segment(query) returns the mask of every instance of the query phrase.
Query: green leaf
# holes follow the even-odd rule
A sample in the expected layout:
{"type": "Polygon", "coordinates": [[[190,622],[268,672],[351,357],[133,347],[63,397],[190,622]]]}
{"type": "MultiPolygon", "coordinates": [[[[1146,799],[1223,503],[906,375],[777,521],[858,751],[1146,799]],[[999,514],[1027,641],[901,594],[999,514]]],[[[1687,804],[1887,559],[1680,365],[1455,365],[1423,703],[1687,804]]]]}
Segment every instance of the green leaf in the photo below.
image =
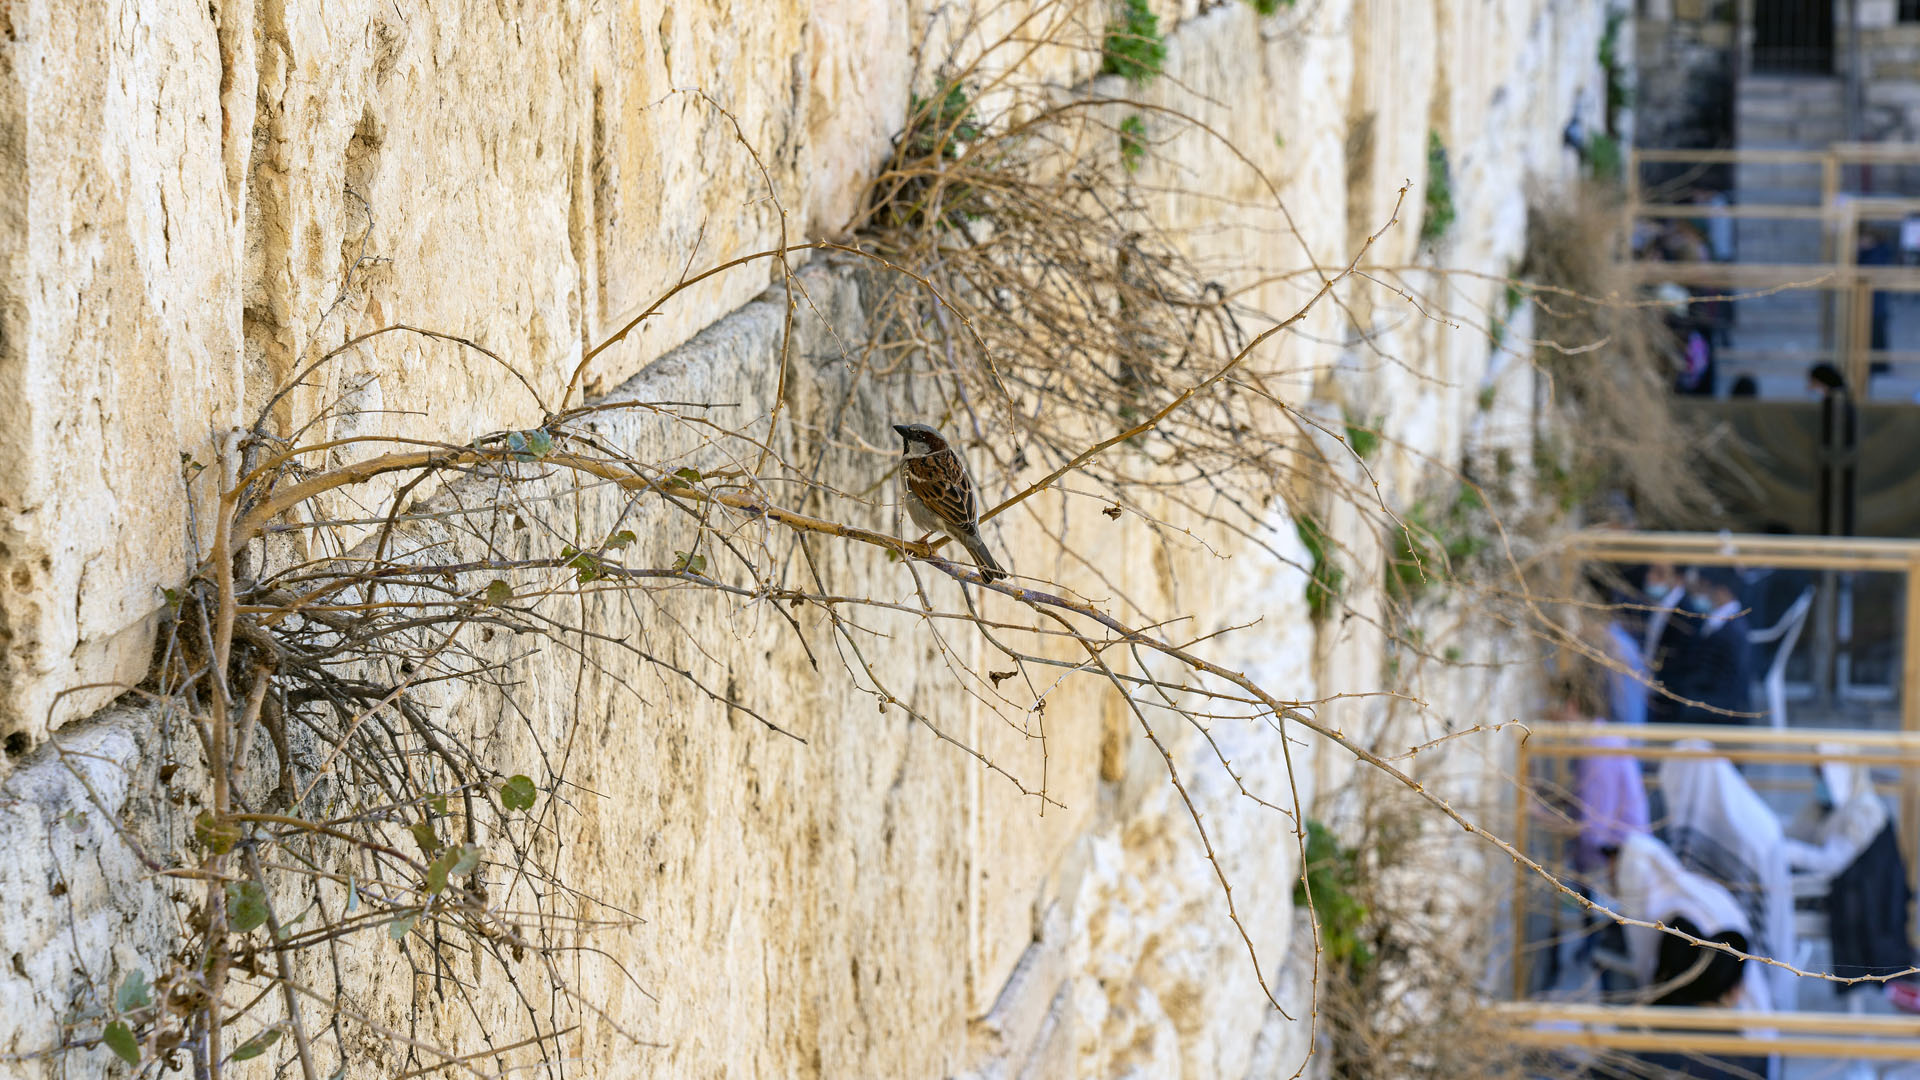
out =
{"type": "Polygon", "coordinates": [[[477,845],[465,844],[458,849],[458,856],[449,873],[454,876],[465,876],[477,868],[481,859],[481,851],[477,845]]]}
{"type": "Polygon", "coordinates": [[[211,811],[202,811],[194,821],[194,838],[197,843],[217,855],[229,853],[240,838],[240,831],[237,823],[220,821],[211,811]]]}
{"type": "Polygon", "coordinates": [[[704,555],[690,553],[682,551],[675,551],[676,560],[672,567],[675,572],[689,572],[695,574],[703,574],[708,561],[704,555]]]}
{"type": "Polygon", "coordinates": [[[106,1026],[102,1035],[103,1041],[117,1056],[130,1065],[137,1066],[141,1059],[139,1044],[131,1029],[126,1023],[116,1021],[106,1026]]]}
{"type": "Polygon", "coordinates": [[[508,810],[528,810],[535,804],[536,790],[532,780],[527,775],[514,775],[500,787],[500,798],[503,807],[508,810]]]}
{"type": "Polygon", "coordinates": [[[266,892],[257,881],[229,882],[226,888],[229,924],[233,932],[246,933],[265,923],[268,918],[268,906],[266,892]]]}
{"type": "Polygon", "coordinates": [[[404,939],[418,921],[420,915],[416,912],[393,920],[388,924],[388,933],[391,940],[400,941],[404,939]]]}
{"type": "Polygon", "coordinates": [[[485,601],[491,605],[503,605],[512,599],[514,595],[513,589],[506,581],[499,579],[495,579],[487,585],[485,592],[485,601]]]}
{"type": "Polygon", "coordinates": [[[1119,11],[1107,28],[1103,51],[1102,74],[1119,74],[1137,85],[1143,85],[1161,74],[1167,51],[1157,17],[1151,10],[1148,0],[1120,0],[1119,11]]]}
{"type": "Polygon", "coordinates": [[[1147,150],[1145,121],[1140,114],[1133,114],[1124,118],[1119,125],[1120,148],[1119,153],[1121,163],[1126,172],[1131,173],[1137,172],[1145,158],[1147,150]]]}
{"type": "Polygon", "coordinates": [[[621,530],[608,539],[606,546],[613,549],[623,549],[635,542],[637,538],[631,530],[621,530]]]}
{"type": "Polygon", "coordinates": [[[532,459],[524,433],[516,431],[508,434],[506,440],[507,447],[515,461],[531,461],[532,459]]]}
{"type": "Polygon", "coordinates": [[[142,969],[135,969],[126,975],[115,994],[115,1009],[123,1013],[146,1007],[152,1003],[147,976],[142,969]]]}
{"type": "Polygon", "coordinates": [[[682,481],[687,487],[699,482],[703,479],[703,474],[697,469],[690,467],[684,467],[675,471],[672,475],[682,481]]]}
{"type": "Polygon", "coordinates": [[[439,817],[447,814],[449,805],[448,798],[445,794],[435,794],[428,799],[428,804],[439,817]]]}
{"type": "Polygon", "coordinates": [[[162,588],[163,596],[167,608],[177,614],[181,608],[182,596],[179,590],[168,588],[162,588]]]}
{"type": "Polygon", "coordinates": [[[603,575],[600,561],[592,555],[583,552],[575,554],[567,561],[566,565],[575,569],[577,580],[581,583],[586,583],[597,579],[603,575]]]}
{"type": "Polygon", "coordinates": [[[554,443],[552,435],[544,429],[535,429],[526,433],[525,441],[529,453],[536,458],[542,458],[552,451],[554,443]]]}
{"type": "Polygon", "coordinates": [[[280,1038],[281,1032],[276,1028],[268,1028],[249,1039],[234,1050],[231,1056],[232,1061],[244,1061],[260,1056],[280,1038]]]}
{"type": "Polygon", "coordinates": [[[427,868],[426,881],[426,890],[431,895],[438,895],[444,891],[447,885],[449,874],[454,864],[460,857],[458,850],[448,850],[432,861],[427,868]]]}
{"type": "Polygon", "coordinates": [[[423,854],[430,858],[437,854],[442,845],[430,822],[420,822],[412,826],[410,831],[412,835],[423,854]]]}

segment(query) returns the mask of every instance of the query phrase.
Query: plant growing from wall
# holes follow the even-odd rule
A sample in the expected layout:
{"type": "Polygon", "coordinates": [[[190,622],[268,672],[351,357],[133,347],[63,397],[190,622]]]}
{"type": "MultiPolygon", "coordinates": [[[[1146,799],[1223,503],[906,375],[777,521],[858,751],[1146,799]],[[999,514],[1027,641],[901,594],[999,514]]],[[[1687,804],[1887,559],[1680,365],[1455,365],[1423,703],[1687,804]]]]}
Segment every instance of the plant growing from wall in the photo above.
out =
{"type": "Polygon", "coordinates": [[[1625,162],[1619,139],[1613,135],[1601,133],[1590,137],[1585,149],[1584,163],[1588,173],[1594,180],[1610,184],[1619,184],[1624,176],[1625,162]]]}
{"type": "Polygon", "coordinates": [[[1133,113],[1124,118],[1118,127],[1120,160],[1125,172],[1136,173],[1146,158],[1147,151],[1145,122],[1141,114],[1133,113]]]}
{"type": "Polygon", "coordinates": [[[1439,243],[1451,228],[1455,215],[1450,165],[1446,148],[1437,131],[1429,131],[1425,202],[1420,234],[1422,244],[1431,247],[1439,243]]]}
{"type": "Polygon", "coordinates": [[[1342,846],[1329,828],[1318,819],[1308,819],[1305,862],[1300,881],[1295,886],[1293,903],[1302,908],[1311,906],[1318,920],[1321,949],[1336,968],[1351,978],[1363,978],[1375,958],[1364,937],[1368,909],[1355,893],[1361,878],[1358,853],[1342,846]]]}
{"type": "Polygon", "coordinates": [[[1295,519],[1296,532],[1310,558],[1306,595],[1310,614],[1317,621],[1324,620],[1331,611],[1344,586],[1345,573],[1339,564],[1331,541],[1317,520],[1311,514],[1302,514],[1295,519]]]}
{"type": "Polygon", "coordinates": [[[1349,412],[1344,415],[1344,431],[1345,441],[1354,454],[1363,459],[1370,458],[1378,446],[1381,438],[1380,431],[1385,422],[1384,416],[1370,421],[1356,416],[1349,412]]]}
{"type": "Polygon", "coordinates": [[[1159,26],[1158,17],[1152,11],[1148,0],[1119,0],[1117,12],[1108,24],[1103,45],[1102,73],[1118,75],[1137,85],[1144,85],[1161,75],[1166,57],[1166,47],[1159,26]]]}
{"type": "Polygon", "coordinates": [[[1476,488],[1463,483],[1445,498],[1419,501],[1404,514],[1388,559],[1386,579],[1390,595],[1407,602],[1419,598],[1435,585],[1455,579],[1466,570],[1469,561],[1489,549],[1486,507],[1476,488]]]}
{"type": "Polygon", "coordinates": [[[1597,59],[1604,79],[1604,104],[1606,135],[1613,140],[1616,156],[1622,131],[1621,114],[1632,105],[1633,93],[1629,69],[1619,55],[1620,34],[1627,18],[1626,11],[1616,8],[1608,11],[1598,50],[1597,59]]]}

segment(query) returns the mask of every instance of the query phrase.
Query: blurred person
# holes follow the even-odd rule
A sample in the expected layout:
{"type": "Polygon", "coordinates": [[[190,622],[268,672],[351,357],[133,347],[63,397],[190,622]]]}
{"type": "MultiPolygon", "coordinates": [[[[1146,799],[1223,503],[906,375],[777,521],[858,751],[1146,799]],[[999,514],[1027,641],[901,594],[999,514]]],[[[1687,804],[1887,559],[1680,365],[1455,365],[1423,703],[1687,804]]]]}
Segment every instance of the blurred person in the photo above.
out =
{"type": "Polygon", "coordinates": [[[1640,590],[1634,582],[1635,573],[1631,569],[1625,573],[1589,571],[1586,584],[1606,607],[1605,650],[1610,662],[1606,675],[1606,716],[1615,723],[1632,726],[1646,722],[1651,677],[1640,642],[1642,612],[1635,602],[1640,590]]]}
{"type": "MultiPolygon", "coordinates": [[[[1740,904],[1747,921],[1746,932],[1755,954],[1790,961],[1796,953],[1792,882],[1781,821],[1726,757],[1670,757],[1659,766],[1659,787],[1664,800],[1665,835],[1669,849],[1686,869],[1719,884],[1740,904]]],[[[1796,996],[1793,974],[1769,965],[1757,977],[1771,987],[1770,1000],[1791,1008],[1796,996]]],[[[1675,749],[1710,753],[1712,745],[1698,739],[1675,743],[1675,749]]]]}
{"type": "Polygon", "coordinates": [[[1675,378],[1674,391],[1682,395],[1707,396],[1715,391],[1715,362],[1713,345],[1705,328],[1684,323],[1674,328],[1681,341],[1681,366],[1675,378]]]}
{"type": "MultiPolygon", "coordinates": [[[[1610,861],[1612,892],[1621,914],[1629,918],[1676,927],[1683,919],[1696,937],[1729,945],[1741,952],[1752,952],[1749,916],[1728,890],[1708,877],[1687,869],[1667,846],[1647,833],[1628,834],[1610,861]]],[[[1628,925],[1625,929],[1629,960],[1647,998],[1655,1004],[1698,1004],[1704,1001],[1727,1001],[1732,1007],[1768,1012],[1774,997],[1764,977],[1756,978],[1758,967],[1731,957],[1731,978],[1726,964],[1702,983],[1706,970],[1680,981],[1695,965],[1692,961],[1676,962],[1679,956],[1700,948],[1652,927],[1628,925]]]]}
{"type": "MultiPolygon", "coordinates": [[[[1574,811],[1580,826],[1573,844],[1571,864],[1582,875],[1596,874],[1607,866],[1606,852],[1618,848],[1630,832],[1649,832],[1650,822],[1646,789],[1639,762],[1628,754],[1607,753],[1572,759],[1574,811]]],[[[1553,718],[1563,723],[1608,723],[1601,714],[1603,706],[1594,681],[1573,675],[1557,680],[1555,691],[1557,703],[1553,718]]],[[[1612,749],[1629,747],[1628,739],[1621,735],[1600,735],[1587,742],[1595,748],[1612,749]]]]}
{"type": "MultiPolygon", "coordinates": [[[[1814,572],[1801,568],[1743,567],[1738,571],[1741,583],[1741,595],[1749,604],[1748,619],[1753,629],[1765,629],[1776,625],[1806,589],[1814,584],[1814,572]]],[[[1760,532],[1765,535],[1783,536],[1792,534],[1792,529],[1781,521],[1771,520],[1762,525],[1760,532]]]]}
{"type": "MultiPolygon", "coordinates": [[[[1718,215],[1705,219],[1704,230],[1711,258],[1719,262],[1733,262],[1735,237],[1734,220],[1730,215],[1718,215]]],[[[1694,201],[1717,208],[1726,208],[1731,204],[1727,192],[1716,190],[1702,190],[1695,193],[1694,201]]]]}
{"type": "Polygon", "coordinates": [[[1854,460],[1857,443],[1857,411],[1843,376],[1835,365],[1824,362],[1809,368],[1808,387],[1821,401],[1821,435],[1818,484],[1819,530],[1822,535],[1852,535],[1854,530],[1854,460]]]}
{"type": "MultiPolygon", "coordinates": [[[[1824,759],[1814,767],[1815,797],[1788,825],[1783,846],[1788,863],[1797,871],[1827,884],[1825,902],[1833,974],[1845,976],[1887,976],[1911,968],[1914,955],[1909,934],[1909,907],[1913,895],[1890,809],[1875,788],[1865,763],[1840,761],[1847,749],[1834,743],[1818,747],[1824,759]]],[[[1912,982],[1888,983],[1885,993],[1898,1007],[1906,1008],[1899,998],[1915,994],[1912,982]]],[[[1845,997],[1868,983],[1835,985],[1836,994],[1845,997]]]]}
{"type": "Polygon", "coordinates": [[[1748,639],[1749,627],[1737,572],[1728,567],[1702,567],[1694,572],[1694,587],[1689,590],[1690,610],[1698,620],[1691,625],[1690,639],[1672,671],[1662,670],[1663,679],[1673,696],[1684,700],[1673,718],[1684,723],[1745,724],[1753,718],[1742,714],[1751,712],[1752,647],[1748,639]]]}
{"type": "MultiPolygon", "coordinates": [[[[1899,261],[1894,245],[1884,230],[1863,227],[1858,234],[1856,264],[1862,266],[1893,266],[1899,261]]],[[[1882,352],[1888,349],[1891,302],[1890,294],[1880,289],[1871,293],[1870,336],[1870,349],[1875,352],[1882,352]]]]}
{"type": "Polygon", "coordinates": [[[1640,635],[1641,660],[1650,676],[1665,692],[1649,694],[1645,717],[1648,722],[1672,722],[1677,720],[1682,706],[1672,695],[1671,685],[1675,674],[1687,668],[1685,656],[1692,643],[1695,625],[1692,612],[1682,609],[1689,595],[1684,578],[1672,564],[1656,563],[1648,566],[1643,577],[1646,602],[1645,620],[1640,635]]]}
{"type": "MultiPolygon", "coordinates": [[[[1741,953],[1752,953],[1750,924],[1746,912],[1725,887],[1684,867],[1676,855],[1652,835],[1630,834],[1612,858],[1611,877],[1619,913],[1630,918],[1662,924],[1701,940],[1723,944],[1741,953]]],[[[1679,936],[1641,925],[1625,927],[1629,961],[1642,986],[1637,996],[1655,1005],[1724,1007],[1759,1012],[1771,1011],[1774,997],[1760,966],[1719,949],[1705,948],[1679,936]]],[[[1717,1058],[1694,1054],[1649,1052],[1634,1055],[1639,1061],[1666,1070],[1658,1075],[1735,1078],[1768,1075],[1766,1057],[1717,1058]]]]}

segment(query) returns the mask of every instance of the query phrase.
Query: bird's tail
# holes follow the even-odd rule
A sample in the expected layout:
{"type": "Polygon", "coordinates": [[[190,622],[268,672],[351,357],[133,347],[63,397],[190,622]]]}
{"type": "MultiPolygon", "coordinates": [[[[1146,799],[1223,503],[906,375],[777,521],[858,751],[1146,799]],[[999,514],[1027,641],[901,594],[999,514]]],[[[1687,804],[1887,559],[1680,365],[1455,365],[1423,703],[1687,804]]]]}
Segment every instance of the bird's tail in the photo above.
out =
{"type": "Polygon", "coordinates": [[[982,538],[975,532],[965,532],[959,538],[983,573],[986,580],[990,582],[996,579],[1008,576],[989,552],[982,538]]]}

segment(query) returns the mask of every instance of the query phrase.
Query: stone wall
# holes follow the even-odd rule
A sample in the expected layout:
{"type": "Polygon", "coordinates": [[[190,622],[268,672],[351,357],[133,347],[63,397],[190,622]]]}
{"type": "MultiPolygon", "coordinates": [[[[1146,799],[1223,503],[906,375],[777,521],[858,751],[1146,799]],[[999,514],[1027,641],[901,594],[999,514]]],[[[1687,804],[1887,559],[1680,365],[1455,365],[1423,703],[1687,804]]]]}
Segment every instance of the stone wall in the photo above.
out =
{"type": "MultiPolygon", "coordinates": [[[[1701,148],[1730,146],[1734,136],[1733,95],[1737,69],[1735,6],[1730,0],[1642,5],[1636,22],[1634,118],[1636,146],[1663,148],[1701,148]]],[[[1648,184],[1660,183],[1665,177],[1649,175],[1648,184]]]]}
{"type": "MultiPolygon", "coordinates": [[[[946,7],[847,0],[754,7],[677,3],[101,3],[25,0],[0,7],[0,441],[0,724],[7,755],[0,830],[13,857],[0,873],[0,1056],[46,1051],[88,993],[164,962],[176,915],[118,833],[177,843],[198,745],[170,719],[122,692],[146,672],[165,600],[209,543],[182,481],[183,462],[220,466],[248,426],[453,440],[538,422],[584,351],[692,268],[796,238],[837,235],[907,109],[916,45],[951,33],[946,7]],[[454,345],[397,337],[360,347],[311,385],[270,406],[271,390],[327,348],[394,321],[483,342],[531,381],[454,345]]],[[[1061,808],[1040,806],[823,665],[767,614],[676,596],[646,616],[612,602],[594,613],[610,637],[654,640],[723,676],[809,741],[800,746],[651,675],[615,649],[527,658],[511,702],[479,694],[446,703],[448,715],[503,764],[575,746],[581,793],[551,854],[579,889],[645,921],[598,937],[568,973],[594,1000],[554,1007],[564,1052],[586,1075],[1288,1076],[1309,1034],[1266,1004],[1166,771],[1122,702],[1095,683],[1070,684],[1047,706],[1045,746],[1021,734],[1029,718],[950,698],[943,665],[984,666],[980,642],[946,654],[908,619],[880,619],[877,667],[901,699],[940,701],[958,734],[1019,776],[1044,773],[1061,808]]],[[[1489,312],[1498,281],[1423,273],[1434,262],[1498,277],[1520,262],[1529,187],[1572,175],[1560,134],[1576,109],[1596,109],[1602,5],[1529,0],[1307,0],[1264,20],[1244,3],[1155,3],[1170,33],[1168,75],[1143,92],[1210,122],[1275,178],[1299,234],[1289,239],[1254,176],[1215,160],[1191,132],[1169,149],[1163,209],[1201,258],[1235,283],[1345,259],[1407,199],[1368,261],[1398,268],[1430,308],[1489,312]],[[1458,222],[1433,251],[1417,243],[1429,130],[1449,147],[1458,222]]],[[[1038,521],[1009,521],[995,537],[1014,562],[1101,597],[1105,574],[1194,619],[1193,637],[1247,623],[1213,657],[1300,701],[1335,696],[1318,715],[1350,733],[1411,742],[1523,710],[1525,679],[1499,666],[1434,675],[1422,709],[1392,711],[1373,693],[1423,678],[1387,658],[1378,594],[1358,572],[1341,619],[1307,617],[1300,539],[1277,507],[1261,536],[1202,529],[1185,545],[1092,514],[1068,535],[1101,551],[1099,572],[1065,565],[1038,521]]],[[[1275,347],[1289,393],[1316,416],[1380,418],[1392,440],[1369,467],[1391,502],[1414,498],[1476,440],[1525,444],[1536,398],[1532,373],[1471,326],[1424,318],[1401,297],[1375,289],[1275,347]]],[[[772,403],[786,304],[751,268],[692,289],[597,363],[584,390],[597,400],[699,398],[762,416],[772,403]]],[[[1166,732],[1277,990],[1305,1007],[1288,824],[1242,799],[1196,731],[1166,732]]],[[[495,986],[474,1010],[439,999],[395,951],[364,948],[343,962],[369,1020],[455,1048],[518,1015],[495,986]]],[[[805,431],[835,387],[828,326],[857,340],[867,328],[863,275],[840,260],[815,260],[790,416],[805,431]]],[[[1291,805],[1282,744],[1262,725],[1221,726],[1212,737],[1267,799],[1291,805]]],[[[1062,86],[1094,78],[1105,6],[1085,4],[1046,63],[1062,86]]],[[[873,552],[822,549],[844,588],[909,600],[912,586],[873,552]]],[[[1292,755],[1302,805],[1343,788],[1352,760],[1304,739],[1292,755]]],[[[1453,610],[1435,617],[1435,646],[1490,663],[1506,653],[1493,629],[1453,610]]],[[[111,1075],[113,1058],[101,1048],[0,1061],[26,1076],[111,1075]]],[[[421,1063],[362,1030],[348,1038],[353,1075],[394,1075],[421,1063]]],[[[830,484],[861,491],[891,467],[887,454],[842,448],[829,457],[830,484]]],[[[631,418],[607,420],[606,437],[664,454],[680,436],[631,418]]],[[[1380,557],[1356,510],[1332,507],[1329,528],[1368,567],[1380,557]]],[[[882,447],[893,401],[860,397],[860,429],[882,447]]],[[[1268,282],[1260,300],[1279,309],[1293,287],[1268,282]]],[[[886,528],[880,512],[850,504],[855,524],[886,528]]],[[[609,504],[585,502],[582,529],[607,519],[609,504]]]]}

